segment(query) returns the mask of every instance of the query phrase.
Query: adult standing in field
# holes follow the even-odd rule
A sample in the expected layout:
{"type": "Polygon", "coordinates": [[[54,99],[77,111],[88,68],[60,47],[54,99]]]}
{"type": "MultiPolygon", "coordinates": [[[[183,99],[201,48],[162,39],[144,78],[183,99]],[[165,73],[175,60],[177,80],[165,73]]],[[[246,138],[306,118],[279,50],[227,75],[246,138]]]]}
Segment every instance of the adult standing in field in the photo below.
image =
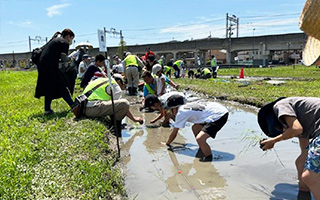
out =
{"type": "Polygon", "coordinates": [[[312,192],[314,197],[318,200],[320,200],[320,152],[320,98],[310,97],[289,97],[285,98],[280,98],[262,107],[258,114],[258,122],[262,130],[270,138],[260,142],[261,148],[264,150],[272,149],[277,142],[295,137],[299,137],[299,143],[301,151],[295,163],[298,174],[299,186],[298,200],[311,200],[310,190],[312,192]]]}
{"type": "Polygon", "coordinates": [[[57,32],[53,35],[52,39],[47,43],[41,54],[39,62],[37,66],[38,72],[38,76],[36,88],[35,93],[35,98],[45,97],[45,103],[44,107],[45,111],[45,114],[50,114],[54,112],[51,108],[51,104],[53,99],[63,98],[72,109],[74,103],[71,97],[69,90],[65,81],[62,73],[59,68],[59,62],[67,62],[71,60],[68,56],[69,45],[71,45],[75,35],[72,30],[68,29],[64,29],[61,33],[57,32]]]}
{"type": "Polygon", "coordinates": [[[142,66],[142,68],[144,68],[144,64],[143,63],[136,55],[132,55],[130,52],[126,52],[125,54],[125,58],[123,62],[124,69],[127,80],[128,90],[130,95],[136,95],[139,81],[139,73],[138,66],[142,66]]]}
{"type": "Polygon", "coordinates": [[[215,78],[217,77],[217,60],[213,54],[211,57],[211,63],[212,73],[212,77],[215,78]]]}
{"type": "Polygon", "coordinates": [[[178,60],[173,63],[173,67],[175,71],[175,78],[180,78],[180,72],[181,70],[184,66],[184,60],[178,60]]]}

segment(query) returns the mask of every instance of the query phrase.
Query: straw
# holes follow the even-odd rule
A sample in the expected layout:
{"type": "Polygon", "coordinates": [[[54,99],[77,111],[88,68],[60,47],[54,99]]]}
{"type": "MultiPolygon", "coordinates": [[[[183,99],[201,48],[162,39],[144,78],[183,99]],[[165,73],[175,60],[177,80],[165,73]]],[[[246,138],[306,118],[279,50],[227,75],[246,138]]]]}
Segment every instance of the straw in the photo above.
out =
{"type": "Polygon", "coordinates": [[[320,7],[320,1],[318,0],[307,0],[300,16],[299,25],[300,29],[306,33],[308,35],[318,39],[319,41],[320,39],[320,33],[319,29],[320,25],[320,17],[319,13],[320,7]]]}
{"type": "Polygon", "coordinates": [[[320,51],[320,28],[319,30],[320,24],[320,17],[319,13],[320,7],[320,1],[318,0],[307,0],[302,11],[301,16],[300,14],[299,25],[300,29],[305,32],[308,36],[308,37],[303,53],[303,61],[306,66],[309,66],[313,64],[319,59],[320,51]]]}
{"type": "Polygon", "coordinates": [[[303,51],[303,63],[307,66],[313,65],[318,59],[319,61],[320,55],[320,41],[314,38],[309,36],[306,43],[305,47],[303,51]]]}

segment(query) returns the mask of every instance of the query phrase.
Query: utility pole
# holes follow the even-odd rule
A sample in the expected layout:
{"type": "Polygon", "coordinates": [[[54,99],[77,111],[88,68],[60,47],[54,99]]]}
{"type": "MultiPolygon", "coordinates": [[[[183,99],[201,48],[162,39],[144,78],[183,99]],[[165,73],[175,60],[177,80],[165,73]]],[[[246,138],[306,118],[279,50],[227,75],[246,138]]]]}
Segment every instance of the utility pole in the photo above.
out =
{"type": "Polygon", "coordinates": [[[233,34],[232,30],[233,31],[235,29],[234,26],[236,26],[236,36],[237,38],[239,35],[239,17],[238,19],[235,15],[229,16],[227,12],[226,17],[226,38],[231,38],[231,37],[233,34]]]}
{"type": "Polygon", "coordinates": [[[121,50],[122,55],[123,53],[123,38],[122,31],[121,29],[118,33],[115,28],[110,28],[110,30],[107,30],[104,26],[104,32],[110,34],[114,37],[118,35],[120,35],[120,40],[121,50]]]}
{"type": "Polygon", "coordinates": [[[238,37],[239,31],[239,17],[238,19],[235,15],[229,16],[227,12],[226,14],[226,37],[228,46],[227,51],[227,63],[231,63],[232,58],[231,51],[231,38],[233,34],[234,26],[236,26],[236,37],[238,37]]]}
{"type": "Polygon", "coordinates": [[[32,50],[31,45],[31,41],[37,41],[38,43],[43,42],[45,41],[47,44],[47,38],[46,36],[44,40],[41,36],[35,36],[35,38],[31,38],[30,35],[28,39],[29,39],[29,50],[31,53],[31,48],[32,50]]]}

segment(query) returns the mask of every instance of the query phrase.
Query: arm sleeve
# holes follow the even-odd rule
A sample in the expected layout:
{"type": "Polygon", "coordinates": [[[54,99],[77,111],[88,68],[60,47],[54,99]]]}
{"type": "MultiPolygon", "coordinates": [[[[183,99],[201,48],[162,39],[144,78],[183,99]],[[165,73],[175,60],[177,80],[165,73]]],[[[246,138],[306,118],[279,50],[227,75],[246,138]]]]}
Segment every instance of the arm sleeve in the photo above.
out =
{"type": "Polygon", "coordinates": [[[141,59],[139,59],[136,55],[136,59],[138,63],[138,65],[142,67],[143,69],[144,66],[143,61],[142,63],[141,59]]]}

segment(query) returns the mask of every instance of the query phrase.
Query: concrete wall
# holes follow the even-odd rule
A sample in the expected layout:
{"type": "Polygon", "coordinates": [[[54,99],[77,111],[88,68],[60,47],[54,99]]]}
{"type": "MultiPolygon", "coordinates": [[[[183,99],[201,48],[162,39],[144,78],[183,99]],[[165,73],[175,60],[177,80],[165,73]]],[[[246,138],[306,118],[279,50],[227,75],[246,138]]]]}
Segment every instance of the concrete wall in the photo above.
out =
{"type": "MultiPolygon", "coordinates": [[[[228,61],[228,56],[231,56],[229,62],[233,61],[239,51],[257,51],[255,59],[268,60],[272,55],[274,51],[302,50],[307,36],[303,33],[293,33],[291,34],[272,35],[249,37],[233,38],[229,39],[213,38],[208,38],[196,40],[190,40],[181,42],[175,41],[154,44],[140,45],[134,45],[128,46],[128,50],[134,54],[145,54],[147,46],[158,55],[166,55],[166,57],[173,59],[179,59],[187,52],[193,52],[199,55],[202,64],[206,62],[206,56],[203,55],[210,50],[221,50],[223,49],[229,51],[227,54],[227,63],[228,61]]],[[[14,59],[18,61],[22,59],[29,59],[31,55],[30,51],[25,53],[20,53],[0,54],[0,60],[12,60],[14,59]]],[[[107,47],[109,57],[116,54],[118,47],[107,47]]],[[[88,52],[92,56],[99,54],[98,48],[94,48],[88,52]]]]}

